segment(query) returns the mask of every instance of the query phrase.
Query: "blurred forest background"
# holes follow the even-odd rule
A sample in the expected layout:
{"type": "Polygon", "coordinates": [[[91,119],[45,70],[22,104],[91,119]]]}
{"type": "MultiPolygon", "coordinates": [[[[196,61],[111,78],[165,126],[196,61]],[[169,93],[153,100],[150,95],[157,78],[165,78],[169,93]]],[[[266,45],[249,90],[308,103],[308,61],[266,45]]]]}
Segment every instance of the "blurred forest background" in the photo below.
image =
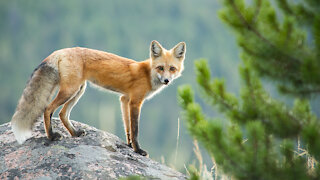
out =
{"type": "MultiPolygon", "coordinates": [[[[173,1],[169,0],[156,1],[128,0],[109,1],[95,0],[72,0],[66,1],[62,0],[52,1],[47,0],[37,1],[31,0],[25,1],[12,0],[0,2],[0,124],[9,122],[27,81],[35,67],[52,52],[59,49],[78,46],[92,48],[110,52],[139,61],[147,59],[149,55],[149,45],[152,40],[157,40],[168,50],[181,41],[185,41],[187,45],[187,50],[185,63],[186,67],[182,77],[177,80],[170,86],[150,100],[145,102],[142,109],[139,138],[142,147],[150,153],[150,157],[158,161],[164,159],[166,164],[174,166],[178,170],[184,172],[184,165],[188,165],[194,160],[192,140],[185,129],[184,123],[180,120],[180,133],[177,157],[175,155],[178,124],[178,119],[181,115],[179,106],[177,104],[177,87],[182,84],[195,84],[193,61],[200,58],[208,58],[213,77],[222,77],[226,79],[228,89],[233,92],[238,92],[239,85],[238,70],[238,52],[234,37],[229,30],[217,17],[217,12],[221,6],[217,0],[190,1],[180,0],[173,1]]],[[[114,134],[125,140],[118,97],[115,95],[97,90],[89,86],[87,91],[73,110],[71,114],[71,119],[83,122],[114,134]]],[[[218,115],[208,107],[205,111],[210,115],[218,115]]],[[[208,158],[208,162],[212,161],[208,158]]]]}

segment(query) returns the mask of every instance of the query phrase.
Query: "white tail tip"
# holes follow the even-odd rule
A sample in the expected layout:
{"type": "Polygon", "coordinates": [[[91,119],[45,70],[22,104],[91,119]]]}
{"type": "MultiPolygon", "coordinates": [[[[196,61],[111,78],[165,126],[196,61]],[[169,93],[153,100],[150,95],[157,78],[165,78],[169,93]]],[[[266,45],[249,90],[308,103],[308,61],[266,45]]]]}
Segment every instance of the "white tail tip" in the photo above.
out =
{"type": "Polygon", "coordinates": [[[32,136],[32,132],[31,129],[27,129],[18,127],[16,124],[12,123],[12,130],[16,139],[19,144],[22,144],[28,139],[32,136]]]}

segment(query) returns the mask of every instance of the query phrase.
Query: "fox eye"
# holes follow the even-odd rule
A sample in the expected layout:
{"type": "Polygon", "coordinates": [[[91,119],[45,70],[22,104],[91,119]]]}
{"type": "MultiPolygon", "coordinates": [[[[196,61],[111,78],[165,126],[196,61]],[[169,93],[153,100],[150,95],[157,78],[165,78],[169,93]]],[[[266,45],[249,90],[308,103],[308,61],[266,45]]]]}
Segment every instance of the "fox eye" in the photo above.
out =
{"type": "Polygon", "coordinates": [[[164,69],[164,67],[162,66],[158,66],[157,69],[160,69],[158,70],[163,71],[164,69]]]}
{"type": "Polygon", "coordinates": [[[177,69],[175,67],[171,66],[170,69],[170,71],[175,71],[177,69]]]}

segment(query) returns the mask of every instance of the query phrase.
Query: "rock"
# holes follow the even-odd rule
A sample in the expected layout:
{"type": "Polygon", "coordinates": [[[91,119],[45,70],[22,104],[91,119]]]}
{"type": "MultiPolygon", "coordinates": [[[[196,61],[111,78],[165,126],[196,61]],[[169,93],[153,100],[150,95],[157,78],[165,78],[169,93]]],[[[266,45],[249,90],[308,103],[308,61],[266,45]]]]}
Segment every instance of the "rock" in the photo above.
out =
{"type": "Polygon", "coordinates": [[[147,157],[142,156],[136,153],[124,143],[121,139],[116,136],[79,122],[73,121],[74,127],[84,129],[87,135],[80,137],[71,137],[61,123],[59,119],[53,118],[52,122],[53,130],[58,132],[63,135],[63,139],[56,141],[49,141],[46,137],[42,119],[36,123],[33,132],[33,137],[20,146],[16,141],[12,132],[10,122],[0,126],[0,179],[116,179],[123,177],[134,175],[144,176],[148,178],[165,179],[187,179],[185,175],[157,162],[147,157]]]}

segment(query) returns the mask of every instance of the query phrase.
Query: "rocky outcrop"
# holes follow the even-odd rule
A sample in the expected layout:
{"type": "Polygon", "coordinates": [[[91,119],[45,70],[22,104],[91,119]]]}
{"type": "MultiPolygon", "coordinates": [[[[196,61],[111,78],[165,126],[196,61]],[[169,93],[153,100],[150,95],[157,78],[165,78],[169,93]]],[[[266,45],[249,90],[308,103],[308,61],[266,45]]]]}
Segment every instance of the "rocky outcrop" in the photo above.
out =
{"type": "Polygon", "coordinates": [[[63,135],[63,139],[56,141],[48,141],[45,135],[45,131],[43,127],[43,121],[38,121],[35,125],[33,132],[33,137],[21,145],[16,142],[9,122],[0,126],[0,179],[115,179],[132,175],[136,175],[159,179],[186,179],[186,176],[149,158],[140,155],[136,153],[130,148],[120,139],[114,135],[75,121],[72,122],[76,128],[80,128],[86,130],[86,135],[82,137],[72,138],[67,132],[62,125],[59,119],[52,119],[53,129],[63,135]]]}

